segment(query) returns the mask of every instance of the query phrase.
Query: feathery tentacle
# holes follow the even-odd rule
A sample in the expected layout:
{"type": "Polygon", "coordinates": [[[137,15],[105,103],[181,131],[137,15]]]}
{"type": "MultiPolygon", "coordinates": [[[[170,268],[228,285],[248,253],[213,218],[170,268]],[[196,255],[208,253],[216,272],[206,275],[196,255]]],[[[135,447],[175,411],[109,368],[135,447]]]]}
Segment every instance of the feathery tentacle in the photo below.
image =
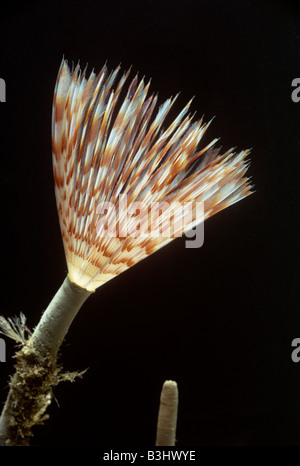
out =
{"type": "Polygon", "coordinates": [[[193,227],[199,222],[251,194],[251,186],[248,178],[244,176],[248,166],[247,160],[248,150],[235,153],[232,149],[223,154],[214,148],[217,138],[204,147],[200,147],[201,140],[209,125],[194,119],[189,113],[190,101],[167,128],[162,127],[177,97],[167,99],[157,110],[157,95],[148,95],[150,82],[146,83],[135,76],[125,93],[125,84],[129,75],[129,70],[117,81],[120,66],[109,74],[105,65],[97,76],[93,71],[88,78],[78,65],[72,71],[63,59],[58,75],[54,96],[52,125],[53,165],[57,206],[70,279],[83,288],[93,290],[193,227]],[[204,218],[196,218],[195,203],[204,203],[204,218]],[[151,219],[151,229],[160,234],[150,234],[149,229],[151,219]],[[166,234],[170,229],[170,218],[172,234],[166,234]],[[154,204],[160,207],[153,210],[154,204]],[[122,101],[121,93],[125,94],[122,101]]]}

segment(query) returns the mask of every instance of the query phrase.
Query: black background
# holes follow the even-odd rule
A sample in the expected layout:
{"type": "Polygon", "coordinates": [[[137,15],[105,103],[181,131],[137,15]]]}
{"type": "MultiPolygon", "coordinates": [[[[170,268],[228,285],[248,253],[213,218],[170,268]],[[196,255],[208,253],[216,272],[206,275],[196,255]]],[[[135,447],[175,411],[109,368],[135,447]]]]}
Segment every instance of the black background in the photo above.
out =
{"type": "MultiPolygon", "coordinates": [[[[98,71],[106,60],[110,69],[120,64],[152,79],[151,89],[159,92],[160,102],[181,90],[173,115],[195,94],[192,109],[207,120],[216,116],[205,137],[205,142],[220,136],[224,150],[236,145],[239,150],[252,147],[250,174],[255,185],[256,193],[206,221],[204,246],[199,249],[185,249],[184,238],[179,239],[105,285],[87,301],[74,322],[63,347],[61,361],[68,370],[89,369],[84,377],[73,384],[63,383],[54,390],[55,399],[49,411],[51,416],[44,426],[35,428],[32,445],[108,445],[129,446],[154,445],[159,396],[163,380],[175,379],[179,385],[180,404],[177,435],[179,446],[200,445],[300,445],[300,365],[291,360],[291,341],[300,335],[298,294],[299,272],[299,193],[300,105],[291,100],[292,80],[300,77],[300,15],[292,1],[207,1],[93,1],[69,2],[38,2],[1,6],[1,36],[0,77],[6,80],[7,102],[0,105],[1,123],[1,313],[7,317],[25,312],[30,327],[34,327],[65,276],[66,268],[56,209],[52,173],[51,146],[51,109],[54,85],[62,56],[98,71]]],[[[7,363],[1,364],[0,401],[4,402],[7,392],[7,381],[13,365],[13,344],[7,340],[7,363]]]]}

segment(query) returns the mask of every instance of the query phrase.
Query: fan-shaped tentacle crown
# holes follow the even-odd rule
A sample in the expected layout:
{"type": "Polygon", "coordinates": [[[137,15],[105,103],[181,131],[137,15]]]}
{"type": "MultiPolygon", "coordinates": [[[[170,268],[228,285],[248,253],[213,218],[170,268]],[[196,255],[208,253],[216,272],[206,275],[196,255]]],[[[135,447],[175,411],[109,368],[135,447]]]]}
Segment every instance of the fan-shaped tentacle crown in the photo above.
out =
{"type": "Polygon", "coordinates": [[[53,166],[58,213],[70,279],[82,287],[93,290],[193,227],[202,219],[197,214],[197,207],[201,202],[204,220],[252,193],[249,179],[244,176],[248,165],[246,161],[248,150],[237,153],[230,150],[223,154],[214,147],[216,140],[201,148],[201,139],[209,125],[195,120],[188,112],[190,103],[181,111],[170,125],[163,129],[163,124],[176,98],[170,98],[157,109],[157,96],[149,94],[149,84],[135,77],[125,89],[129,72],[124,73],[118,80],[119,67],[109,73],[105,65],[97,76],[93,71],[88,78],[78,65],[72,71],[63,59],[59,72],[54,95],[52,128],[53,166]]]}

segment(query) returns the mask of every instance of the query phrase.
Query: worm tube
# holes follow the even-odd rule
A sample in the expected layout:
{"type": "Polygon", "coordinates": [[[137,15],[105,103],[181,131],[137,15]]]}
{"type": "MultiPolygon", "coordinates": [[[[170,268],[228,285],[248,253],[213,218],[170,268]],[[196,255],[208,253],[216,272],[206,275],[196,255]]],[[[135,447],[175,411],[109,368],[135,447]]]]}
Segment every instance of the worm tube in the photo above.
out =
{"type": "Polygon", "coordinates": [[[41,319],[30,338],[24,342],[21,350],[16,353],[16,371],[11,379],[9,393],[0,418],[0,445],[7,446],[28,445],[32,434],[31,429],[34,425],[42,423],[48,417],[45,413],[48,406],[51,402],[53,387],[63,380],[72,380],[81,373],[63,373],[61,368],[56,364],[59,348],[65,337],[74,318],[82,305],[92,292],[80,287],[72,282],[67,277],[43,314],[41,319]]]}

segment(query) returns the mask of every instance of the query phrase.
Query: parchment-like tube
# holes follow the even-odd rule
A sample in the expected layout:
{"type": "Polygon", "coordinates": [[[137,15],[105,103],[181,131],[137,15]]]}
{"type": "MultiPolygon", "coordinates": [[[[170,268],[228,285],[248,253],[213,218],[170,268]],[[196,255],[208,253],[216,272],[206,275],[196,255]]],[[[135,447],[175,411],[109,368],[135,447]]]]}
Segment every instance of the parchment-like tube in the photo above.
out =
{"type": "Polygon", "coordinates": [[[164,382],[161,394],[159,411],[157,427],[156,446],[175,446],[176,436],[177,415],[178,409],[178,390],[177,383],[174,381],[168,380],[164,382]]]}
{"type": "Polygon", "coordinates": [[[58,350],[65,337],[74,318],[82,305],[92,292],[82,288],[72,282],[67,277],[43,314],[41,319],[30,338],[20,352],[16,354],[17,363],[16,372],[11,380],[9,393],[0,418],[0,445],[4,446],[19,445],[28,445],[31,434],[31,427],[35,424],[40,423],[43,419],[44,414],[51,401],[51,388],[63,379],[56,364],[58,350]]]}
{"type": "Polygon", "coordinates": [[[35,350],[41,355],[45,356],[49,354],[56,355],[59,347],[68,331],[71,324],[77,313],[85,301],[92,293],[70,281],[67,276],[62,285],[54,297],[44,313],[31,338],[30,343],[35,350]]]}

